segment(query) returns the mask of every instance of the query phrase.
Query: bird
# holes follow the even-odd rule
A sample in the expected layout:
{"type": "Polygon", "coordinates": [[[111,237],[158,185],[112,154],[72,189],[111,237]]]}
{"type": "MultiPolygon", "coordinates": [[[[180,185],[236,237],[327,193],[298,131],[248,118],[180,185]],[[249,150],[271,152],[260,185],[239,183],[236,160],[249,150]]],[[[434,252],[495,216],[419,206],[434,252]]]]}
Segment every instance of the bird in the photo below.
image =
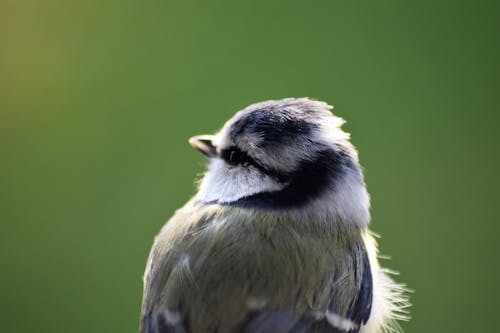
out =
{"type": "Polygon", "coordinates": [[[215,134],[192,137],[188,142],[208,160],[207,169],[198,184],[198,191],[163,227],[155,239],[146,264],[140,324],[140,333],[363,333],[396,332],[400,330],[399,320],[407,319],[408,300],[405,285],[394,282],[389,271],[379,265],[376,237],[368,228],[370,221],[370,201],[357,151],[350,142],[350,135],[342,130],[344,120],[331,112],[333,107],[324,102],[306,98],[286,98],[255,103],[239,111],[215,134]]]}

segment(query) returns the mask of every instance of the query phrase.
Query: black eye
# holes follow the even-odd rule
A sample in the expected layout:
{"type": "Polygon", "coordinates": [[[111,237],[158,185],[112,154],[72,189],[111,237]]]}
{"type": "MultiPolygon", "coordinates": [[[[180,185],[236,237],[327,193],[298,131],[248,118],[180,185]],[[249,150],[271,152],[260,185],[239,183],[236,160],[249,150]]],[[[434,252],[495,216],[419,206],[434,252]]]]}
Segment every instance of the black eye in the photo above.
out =
{"type": "Polygon", "coordinates": [[[237,164],[239,162],[241,155],[240,151],[236,150],[231,150],[229,154],[229,162],[233,164],[237,164]]]}
{"type": "Polygon", "coordinates": [[[230,148],[222,152],[221,157],[229,164],[233,165],[237,165],[241,164],[246,165],[247,155],[243,152],[237,148],[233,147],[235,148],[230,148]]]}

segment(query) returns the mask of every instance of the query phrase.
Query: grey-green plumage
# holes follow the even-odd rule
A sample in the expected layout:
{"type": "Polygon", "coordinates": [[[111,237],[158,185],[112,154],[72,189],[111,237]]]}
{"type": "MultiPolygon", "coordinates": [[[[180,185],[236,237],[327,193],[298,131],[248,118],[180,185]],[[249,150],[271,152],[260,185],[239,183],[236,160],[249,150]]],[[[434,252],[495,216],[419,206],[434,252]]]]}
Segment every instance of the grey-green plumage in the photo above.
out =
{"type": "MultiPolygon", "coordinates": [[[[146,333],[145,322],[150,314],[154,318],[162,316],[166,309],[173,313],[182,313],[182,319],[192,332],[237,332],[258,309],[253,310],[245,300],[255,300],[268,310],[292,309],[298,316],[313,320],[321,317],[325,308],[330,305],[337,313],[346,314],[349,306],[357,297],[360,289],[362,274],[357,273],[363,271],[364,248],[361,230],[350,224],[310,219],[306,222],[297,215],[284,212],[262,212],[244,208],[231,208],[190,202],[168,222],[156,239],[151,252],[145,277],[145,292],[142,310],[142,332],[146,333]]],[[[333,333],[333,327],[327,327],[333,333]]]]}

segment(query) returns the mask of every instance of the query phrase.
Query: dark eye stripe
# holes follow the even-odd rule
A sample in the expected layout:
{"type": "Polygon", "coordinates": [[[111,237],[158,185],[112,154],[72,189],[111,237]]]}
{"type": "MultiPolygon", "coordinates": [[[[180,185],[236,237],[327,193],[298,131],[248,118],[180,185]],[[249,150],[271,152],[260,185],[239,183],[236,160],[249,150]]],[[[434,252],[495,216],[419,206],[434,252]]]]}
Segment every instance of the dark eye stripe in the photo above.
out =
{"type": "Polygon", "coordinates": [[[275,170],[270,169],[265,167],[260,163],[245,152],[240,150],[238,147],[230,147],[221,151],[220,156],[223,159],[230,165],[244,165],[242,166],[252,165],[263,173],[275,179],[280,182],[284,182],[286,175],[275,170]]]}

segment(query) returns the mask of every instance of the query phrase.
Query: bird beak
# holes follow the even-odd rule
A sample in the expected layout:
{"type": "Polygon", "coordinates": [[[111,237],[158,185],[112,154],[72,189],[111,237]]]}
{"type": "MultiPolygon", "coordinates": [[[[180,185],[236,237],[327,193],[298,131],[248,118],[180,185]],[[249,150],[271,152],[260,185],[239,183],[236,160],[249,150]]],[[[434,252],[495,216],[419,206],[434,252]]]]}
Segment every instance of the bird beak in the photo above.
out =
{"type": "Polygon", "coordinates": [[[213,143],[214,136],[212,135],[198,135],[200,136],[195,136],[189,139],[189,142],[191,146],[197,150],[206,157],[208,158],[215,157],[217,154],[216,148],[213,143]]]}

